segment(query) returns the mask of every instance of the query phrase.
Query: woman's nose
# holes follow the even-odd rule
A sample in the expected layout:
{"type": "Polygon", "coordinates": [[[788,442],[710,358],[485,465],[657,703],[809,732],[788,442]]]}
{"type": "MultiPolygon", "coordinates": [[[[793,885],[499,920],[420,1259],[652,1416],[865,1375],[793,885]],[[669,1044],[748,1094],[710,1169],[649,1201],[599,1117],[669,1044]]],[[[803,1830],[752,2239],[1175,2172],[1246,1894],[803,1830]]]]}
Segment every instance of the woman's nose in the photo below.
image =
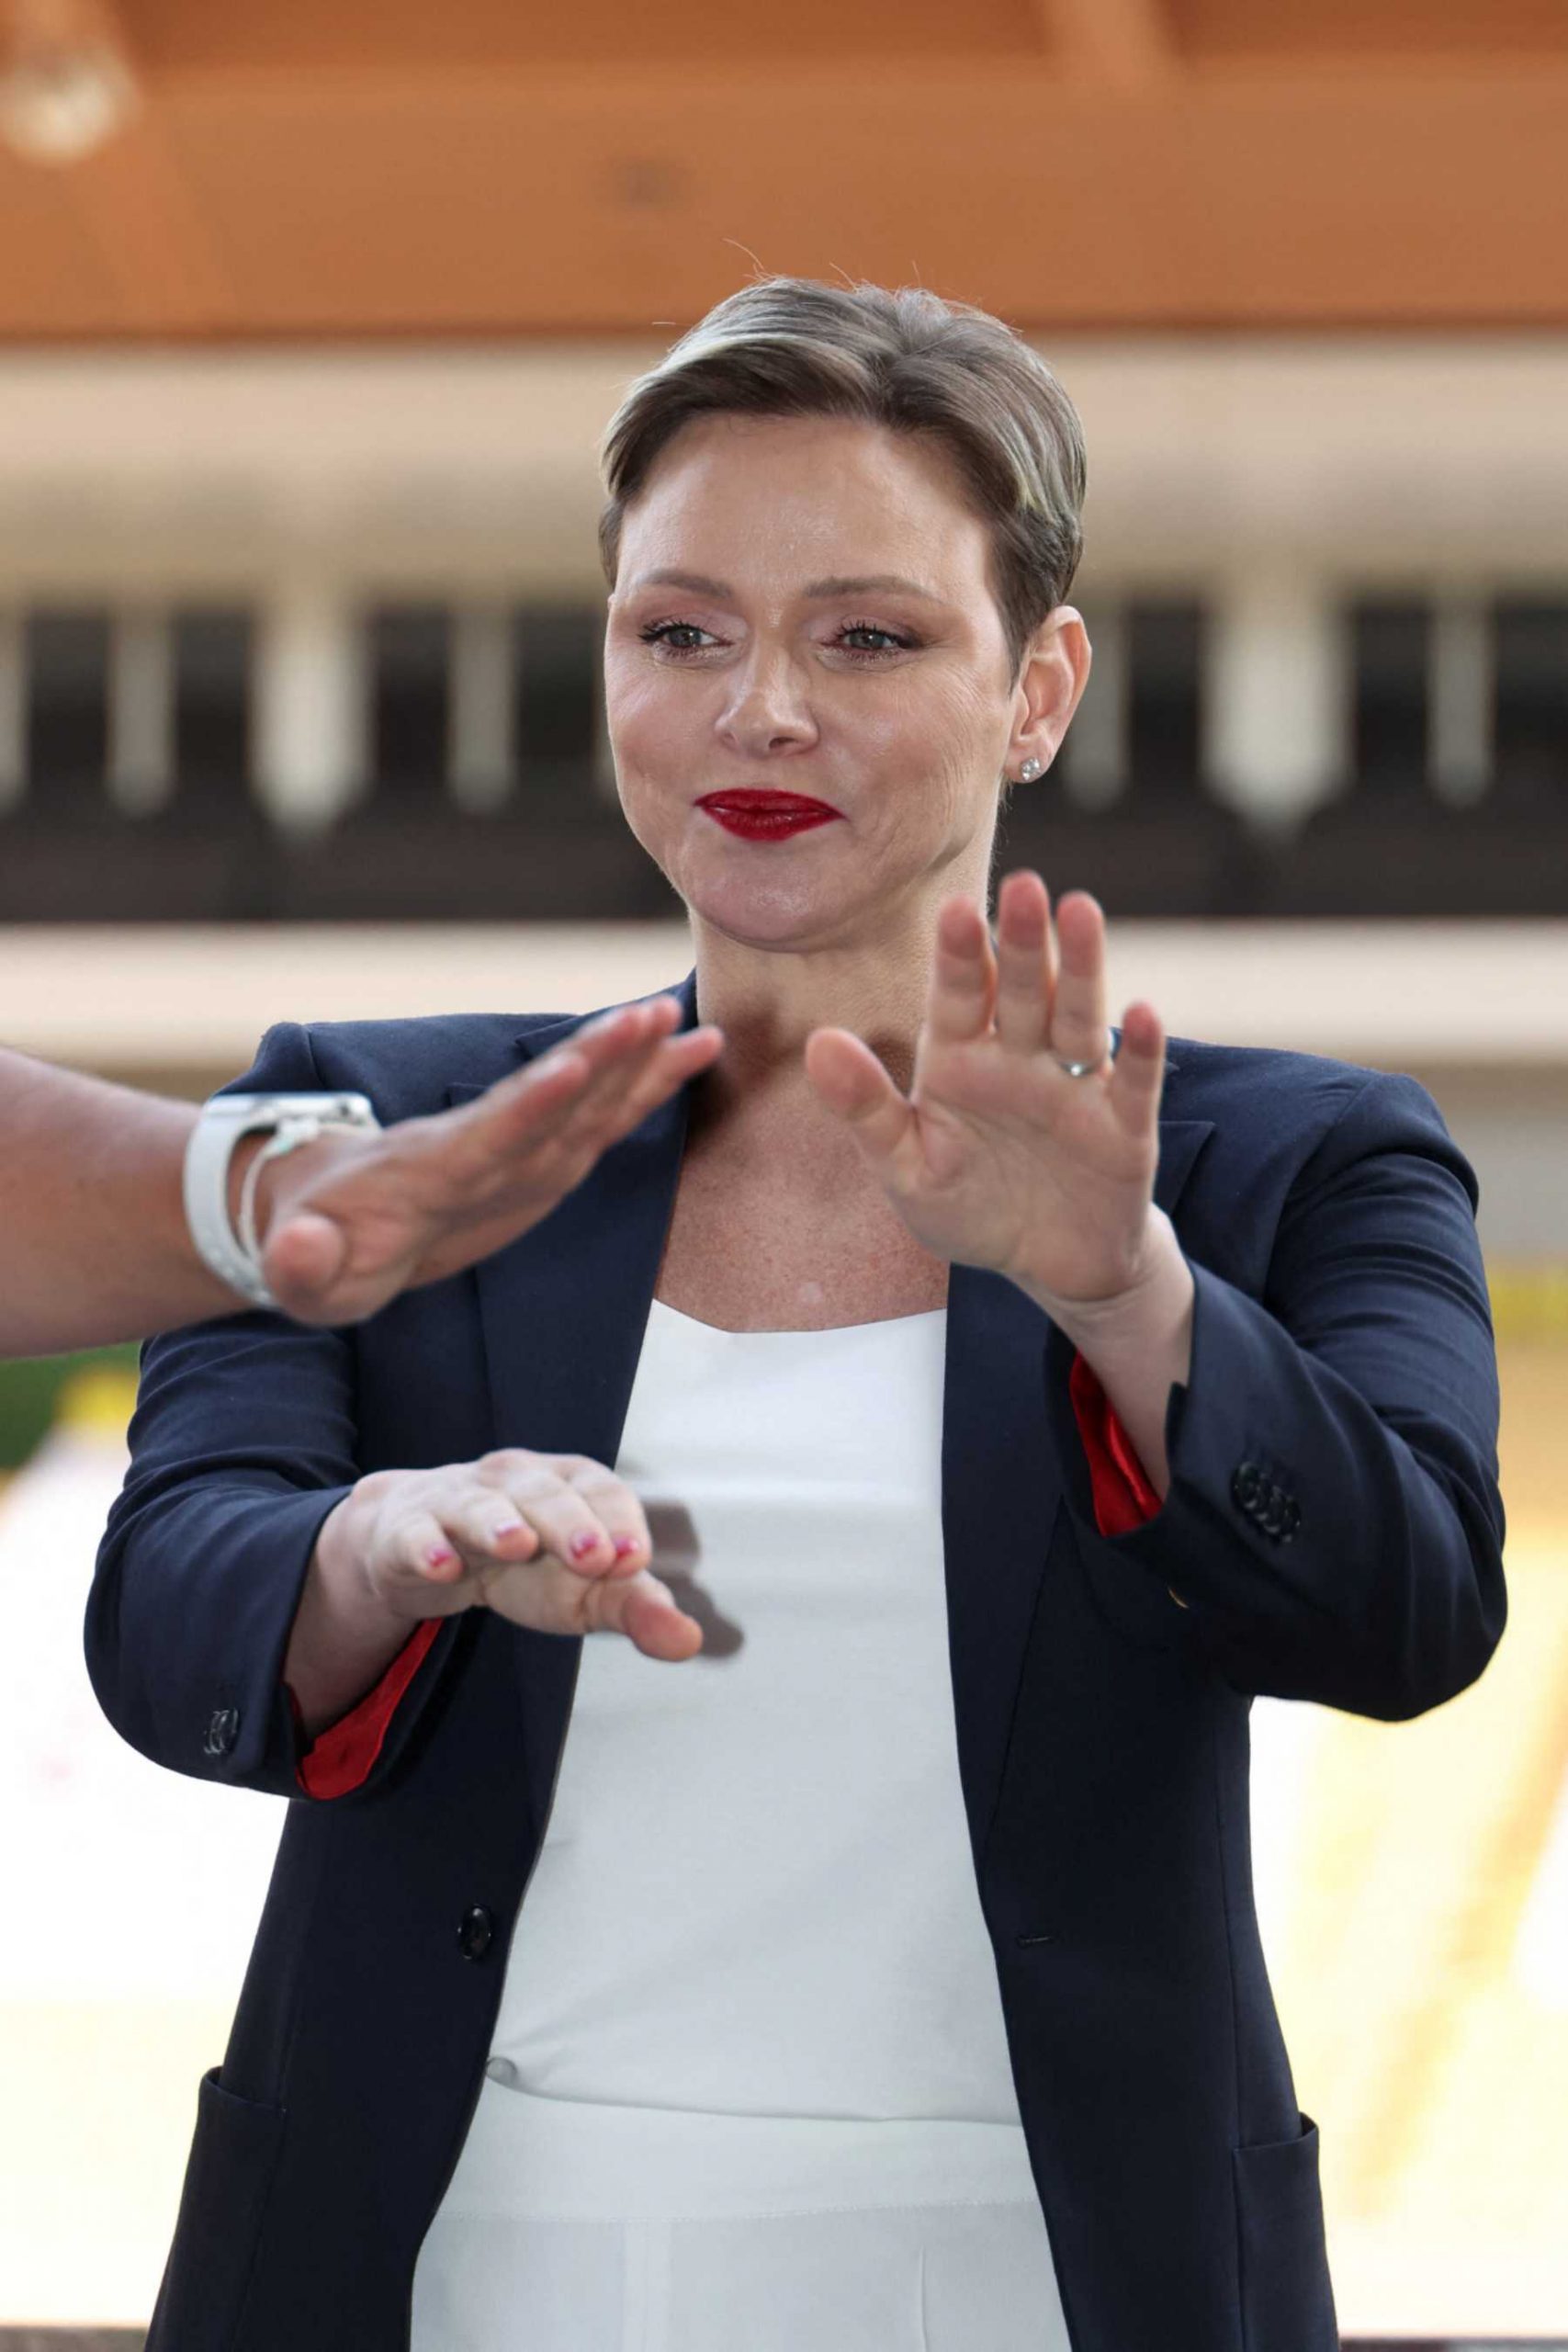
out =
{"type": "Polygon", "coordinates": [[[736,680],[735,691],[720,718],[720,731],[728,744],[746,756],[753,756],[815,741],[817,731],[798,665],[782,656],[770,659],[759,654],[736,680]]]}

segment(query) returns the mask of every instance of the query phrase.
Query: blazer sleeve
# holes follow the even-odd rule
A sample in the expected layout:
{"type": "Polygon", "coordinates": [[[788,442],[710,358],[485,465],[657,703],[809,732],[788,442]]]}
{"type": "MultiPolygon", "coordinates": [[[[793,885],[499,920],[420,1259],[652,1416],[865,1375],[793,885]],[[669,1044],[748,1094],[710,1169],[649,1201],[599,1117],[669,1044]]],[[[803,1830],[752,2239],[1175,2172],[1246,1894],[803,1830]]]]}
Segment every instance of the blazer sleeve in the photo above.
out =
{"type": "Polygon", "coordinates": [[[1108,1540],[1100,1533],[1067,1393],[1070,1353],[1054,1332],[1047,1387],[1074,1518],[1095,1574],[1158,1579],[1163,1645],[1191,1644],[1241,1692],[1304,1699],[1386,1721],[1413,1717],[1456,1695],[1480,1675],[1505,1629],[1504,1513],[1497,1484],[1498,1391],[1488,1298],[1474,1223],[1475,1181],[1427,1091],[1408,1079],[1375,1074],[1353,1093],[1296,1173],[1283,1202],[1258,1297],[1195,1261],[1195,1324],[1190,1381],[1172,1391],[1166,1430],[1172,1481],[1163,1509],[1143,1527],[1108,1540]]]}
{"type": "MultiPolygon", "coordinates": [[[[141,1388],[130,1431],[131,1464],[99,1549],[85,1623],[87,1669],[100,1705],[122,1737],[153,1760],[184,1773],[293,1797],[304,1744],[281,1672],[299,1599],[321,1523],[360,1476],[355,1456],[355,1344],[352,1331],[307,1327],[270,1313],[247,1311],[160,1336],[142,1348],[141,1388]]],[[[288,1023],[268,1030],[251,1070],[226,1091],[311,1091],[321,1086],[306,1030],[288,1023]]],[[[461,1616],[444,1619],[376,1759],[375,1780],[390,1770],[451,1651],[461,1616]]]]}

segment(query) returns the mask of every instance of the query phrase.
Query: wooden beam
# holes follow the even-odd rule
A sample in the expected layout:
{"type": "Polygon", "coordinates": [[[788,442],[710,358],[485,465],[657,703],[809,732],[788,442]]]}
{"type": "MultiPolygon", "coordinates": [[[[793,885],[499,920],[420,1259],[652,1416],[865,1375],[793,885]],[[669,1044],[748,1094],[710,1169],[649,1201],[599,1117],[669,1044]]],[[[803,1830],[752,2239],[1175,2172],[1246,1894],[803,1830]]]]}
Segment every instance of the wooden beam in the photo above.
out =
{"type": "Polygon", "coordinates": [[[1050,51],[1081,79],[1123,89],[1145,87],[1165,81],[1178,67],[1179,59],[1163,0],[1034,0],[1050,51]]]}

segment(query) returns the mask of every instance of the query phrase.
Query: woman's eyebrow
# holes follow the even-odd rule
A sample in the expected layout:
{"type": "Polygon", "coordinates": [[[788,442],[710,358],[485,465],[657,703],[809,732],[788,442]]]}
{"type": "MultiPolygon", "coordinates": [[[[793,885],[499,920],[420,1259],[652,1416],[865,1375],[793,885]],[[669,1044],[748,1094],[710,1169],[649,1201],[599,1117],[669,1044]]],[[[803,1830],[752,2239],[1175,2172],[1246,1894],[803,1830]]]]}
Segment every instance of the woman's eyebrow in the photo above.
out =
{"type": "MultiPolygon", "coordinates": [[[[802,593],[807,599],[820,599],[880,590],[899,591],[933,603],[944,602],[933,590],[897,575],[880,574],[853,577],[834,577],[809,583],[802,593]]],[[[634,584],[637,588],[656,584],[679,587],[722,601],[734,603],[736,594],[729,585],[703,575],[671,568],[660,568],[641,575],[634,584]]]]}

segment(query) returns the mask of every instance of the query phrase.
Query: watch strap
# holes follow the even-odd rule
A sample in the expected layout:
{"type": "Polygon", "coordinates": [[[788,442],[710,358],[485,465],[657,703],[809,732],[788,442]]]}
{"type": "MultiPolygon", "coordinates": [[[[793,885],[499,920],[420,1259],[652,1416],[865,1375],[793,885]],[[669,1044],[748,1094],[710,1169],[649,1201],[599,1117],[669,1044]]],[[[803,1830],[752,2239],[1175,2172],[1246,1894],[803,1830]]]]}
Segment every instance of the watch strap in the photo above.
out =
{"type": "Polygon", "coordinates": [[[254,1221],[256,1186],[262,1163],[327,1132],[378,1132],[380,1125],[367,1098],[361,1093],[216,1095],[204,1105],[187,1143],[183,1170],[184,1205],[192,1244],[210,1271],[254,1306],[274,1308],[279,1305],[265,1280],[254,1221]],[[236,1232],[229,1213],[229,1174],[234,1149],[245,1136],[269,1132],[271,1139],[248,1168],[241,1207],[241,1230],[236,1232]]]}

